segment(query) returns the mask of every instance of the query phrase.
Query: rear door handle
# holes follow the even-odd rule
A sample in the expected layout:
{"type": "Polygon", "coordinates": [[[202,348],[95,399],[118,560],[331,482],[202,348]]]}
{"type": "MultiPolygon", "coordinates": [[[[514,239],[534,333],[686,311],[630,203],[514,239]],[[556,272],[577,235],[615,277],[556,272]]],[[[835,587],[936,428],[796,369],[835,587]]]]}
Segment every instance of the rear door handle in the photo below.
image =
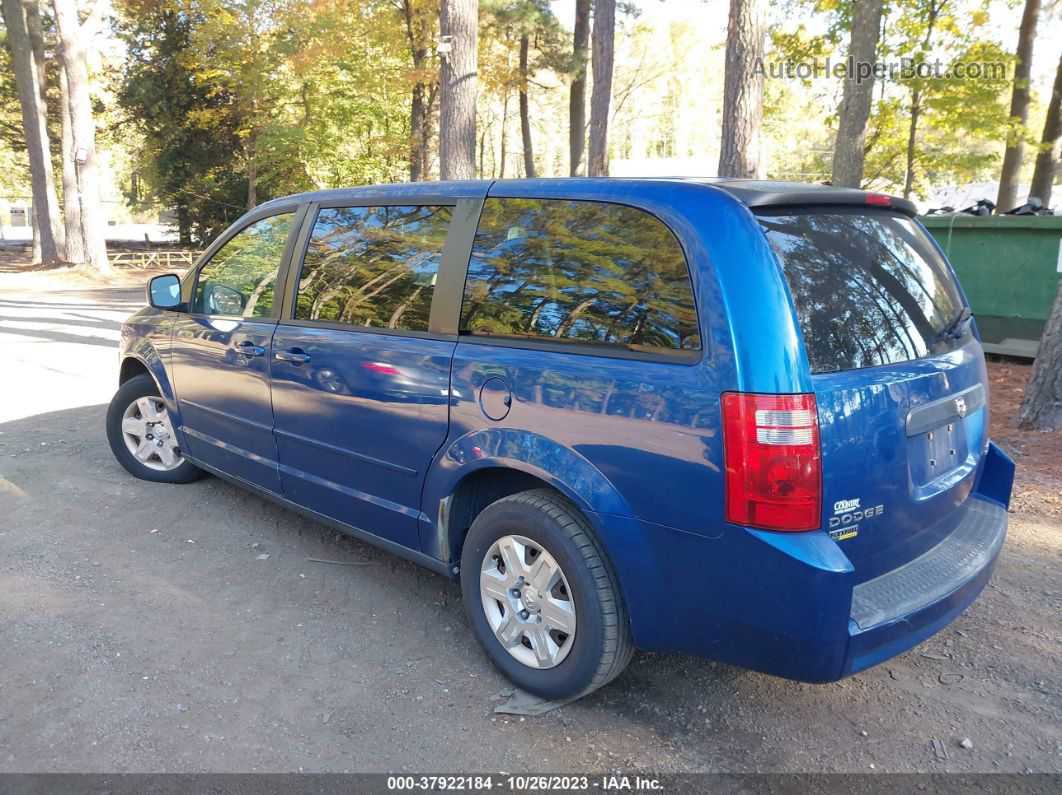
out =
{"type": "Polygon", "coordinates": [[[260,357],[265,355],[266,351],[264,347],[256,345],[250,341],[242,341],[237,347],[237,352],[246,356],[260,357]]]}
{"type": "Polygon", "coordinates": [[[282,361],[286,361],[298,365],[305,363],[310,361],[310,356],[298,349],[289,349],[291,350],[277,351],[274,354],[275,358],[282,361]]]}

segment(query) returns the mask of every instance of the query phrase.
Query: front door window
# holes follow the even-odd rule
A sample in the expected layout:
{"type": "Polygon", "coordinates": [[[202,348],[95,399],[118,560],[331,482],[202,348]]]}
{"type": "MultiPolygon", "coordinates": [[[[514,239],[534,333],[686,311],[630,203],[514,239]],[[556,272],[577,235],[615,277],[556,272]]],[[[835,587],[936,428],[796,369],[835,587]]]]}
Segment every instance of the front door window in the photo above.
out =
{"type": "Polygon", "coordinates": [[[195,313],[247,318],[271,316],[277,275],[287,242],[293,218],[293,213],[285,213],[261,219],[247,226],[216,252],[205,266],[200,270],[193,307],[195,313]]]}

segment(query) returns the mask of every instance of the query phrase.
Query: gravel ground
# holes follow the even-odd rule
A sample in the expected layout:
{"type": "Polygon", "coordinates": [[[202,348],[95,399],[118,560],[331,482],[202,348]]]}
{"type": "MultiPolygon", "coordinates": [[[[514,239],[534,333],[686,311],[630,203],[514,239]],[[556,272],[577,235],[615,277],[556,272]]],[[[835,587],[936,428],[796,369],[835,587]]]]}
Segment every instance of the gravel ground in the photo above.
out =
{"type": "MultiPolygon", "coordinates": [[[[894,661],[834,685],[798,684],[696,659],[642,654],[613,685],[544,717],[495,716],[491,698],[507,686],[475,646],[462,613],[457,585],[210,478],[184,487],[135,481],[114,462],[102,434],[105,405],[116,384],[118,323],[141,299],[142,289],[80,289],[0,274],[0,340],[0,772],[308,771],[623,771],[1062,772],[1062,684],[1060,675],[1062,519],[1036,514],[1036,495],[1024,494],[993,580],[979,601],[945,631],[894,661]]],[[[1038,443],[1030,435],[1017,454],[1038,443]]]]}

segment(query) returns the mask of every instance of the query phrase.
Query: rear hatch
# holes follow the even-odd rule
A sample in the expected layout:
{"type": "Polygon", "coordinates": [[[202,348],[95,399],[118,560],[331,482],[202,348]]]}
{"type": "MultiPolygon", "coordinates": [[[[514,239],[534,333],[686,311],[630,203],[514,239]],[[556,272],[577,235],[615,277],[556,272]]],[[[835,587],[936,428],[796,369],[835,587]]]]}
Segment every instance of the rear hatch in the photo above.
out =
{"type": "Polygon", "coordinates": [[[950,267],[916,221],[891,209],[811,207],[760,211],[757,216],[781,262],[792,295],[811,368],[819,416],[823,480],[823,525],[854,564],[860,582],[910,561],[943,539],[963,518],[987,441],[987,378],[981,346],[973,335],[968,308],[950,267]]]}

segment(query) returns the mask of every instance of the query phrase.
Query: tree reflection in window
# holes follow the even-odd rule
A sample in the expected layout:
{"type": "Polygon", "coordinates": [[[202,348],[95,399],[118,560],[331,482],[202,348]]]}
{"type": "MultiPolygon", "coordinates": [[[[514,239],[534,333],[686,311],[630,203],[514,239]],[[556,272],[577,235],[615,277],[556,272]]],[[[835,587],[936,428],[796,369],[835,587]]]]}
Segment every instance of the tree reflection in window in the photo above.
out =
{"type": "Polygon", "coordinates": [[[893,213],[878,211],[811,211],[776,215],[763,214],[759,219],[780,259],[796,308],[813,372],[845,370],[911,360],[929,355],[941,343],[934,343],[938,333],[960,310],[963,303],[949,270],[924,233],[912,219],[893,213]]]}
{"type": "Polygon", "coordinates": [[[449,206],[379,206],[364,207],[325,208],[319,211],[308,245],[300,277],[296,313],[296,319],[333,321],[366,327],[427,331],[433,291],[452,211],[449,206]]]}
{"type": "Polygon", "coordinates": [[[290,212],[260,219],[243,229],[220,248],[202,268],[198,278],[193,311],[207,314],[249,317],[266,317],[271,314],[277,275],[286,245],[293,217],[290,212]]]}
{"type": "Polygon", "coordinates": [[[678,241],[668,227],[653,216],[634,208],[599,202],[488,198],[484,204],[467,277],[462,313],[462,329],[474,333],[569,340],[660,349],[701,349],[696,313],[686,261],[678,241]]]}

